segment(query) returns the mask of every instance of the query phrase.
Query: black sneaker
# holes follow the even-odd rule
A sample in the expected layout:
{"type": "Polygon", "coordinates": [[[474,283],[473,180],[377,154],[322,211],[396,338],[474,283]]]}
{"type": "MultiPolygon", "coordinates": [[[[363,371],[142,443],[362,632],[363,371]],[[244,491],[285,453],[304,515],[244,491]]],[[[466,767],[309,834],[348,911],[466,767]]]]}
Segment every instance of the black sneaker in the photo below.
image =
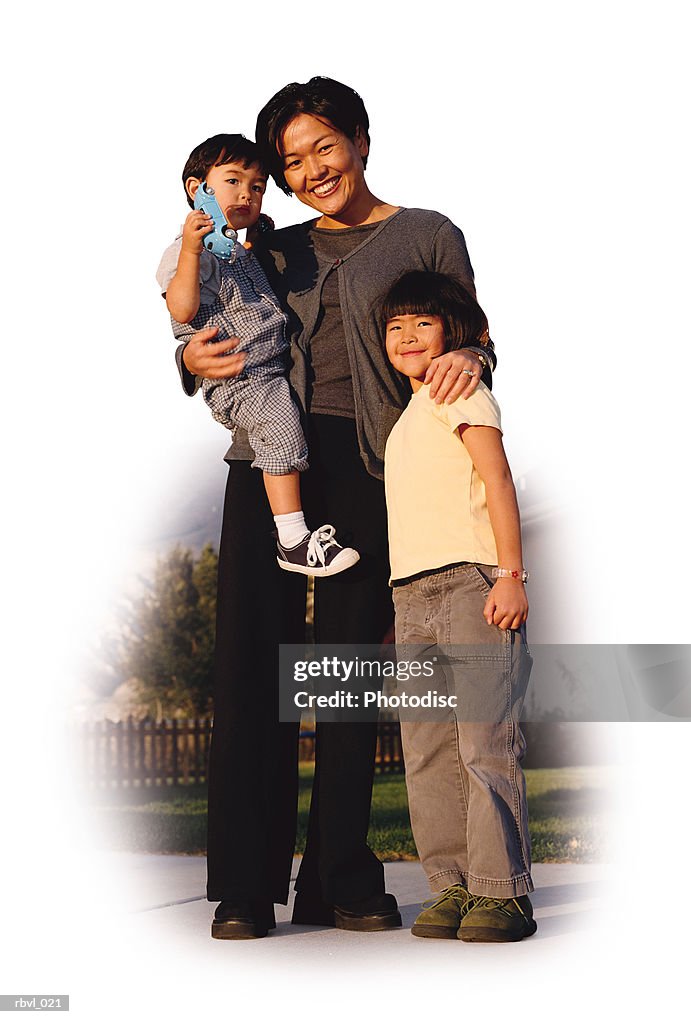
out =
{"type": "Polygon", "coordinates": [[[326,524],[304,537],[299,544],[291,548],[284,547],[277,541],[278,554],[277,559],[279,566],[285,570],[320,577],[335,575],[349,568],[359,561],[360,555],[354,548],[343,548],[335,539],[335,528],[331,525],[326,524]]]}

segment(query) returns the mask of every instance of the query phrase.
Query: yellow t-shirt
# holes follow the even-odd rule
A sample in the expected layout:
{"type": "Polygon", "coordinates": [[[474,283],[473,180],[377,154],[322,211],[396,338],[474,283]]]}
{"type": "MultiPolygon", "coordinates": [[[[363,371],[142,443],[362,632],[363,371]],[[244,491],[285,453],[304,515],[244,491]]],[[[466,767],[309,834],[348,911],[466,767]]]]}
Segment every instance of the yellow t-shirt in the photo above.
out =
{"type": "Polygon", "coordinates": [[[489,389],[481,382],[470,399],[459,398],[455,403],[438,405],[429,397],[429,385],[423,385],[414,395],[389,435],[385,455],[385,477],[391,569],[391,579],[396,581],[430,570],[465,561],[497,565],[497,553],[486,502],[485,488],[457,431],[461,424],[492,426],[501,430],[499,406],[489,389]]]}

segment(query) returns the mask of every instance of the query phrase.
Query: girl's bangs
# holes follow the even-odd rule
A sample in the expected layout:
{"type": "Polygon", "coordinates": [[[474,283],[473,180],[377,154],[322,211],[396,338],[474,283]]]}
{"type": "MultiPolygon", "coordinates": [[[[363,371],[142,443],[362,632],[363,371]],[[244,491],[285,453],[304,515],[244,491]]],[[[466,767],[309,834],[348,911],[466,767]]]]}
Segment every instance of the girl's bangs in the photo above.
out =
{"type": "Polygon", "coordinates": [[[445,312],[445,304],[440,299],[437,281],[430,280],[436,275],[418,272],[405,275],[391,288],[384,301],[382,309],[382,315],[385,321],[397,316],[420,314],[443,316],[445,312]]]}
{"type": "Polygon", "coordinates": [[[418,314],[442,316],[443,312],[438,304],[430,300],[424,301],[415,301],[409,297],[396,303],[387,303],[384,309],[384,316],[386,320],[398,316],[418,314]]]}

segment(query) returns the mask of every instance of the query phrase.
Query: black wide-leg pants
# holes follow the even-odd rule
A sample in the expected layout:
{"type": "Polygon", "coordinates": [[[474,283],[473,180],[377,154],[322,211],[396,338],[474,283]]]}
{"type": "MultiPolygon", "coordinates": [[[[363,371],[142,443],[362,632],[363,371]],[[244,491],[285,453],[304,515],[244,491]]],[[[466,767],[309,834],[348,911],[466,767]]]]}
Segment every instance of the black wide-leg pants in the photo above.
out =
{"type": "MultiPolygon", "coordinates": [[[[265,898],[282,904],[287,901],[296,830],[298,724],[278,722],[278,644],[304,641],[306,577],[279,569],[272,532],[274,525],[260,472],[240,461],[231,463],[226,493],[219,560],[214,725],[210,756],[207,895],[209,900],[265,898]]],[[[301,477],[304,509],[310,529],[331,522],[342,543],[355,545],[362,557],[357,565],[336,577],[315,580],[315,640],[319,643],[380,643],[392,621],[385,505],[383,483],[368,474],[360,458],[354,421],[342,417],[312,416],[309,422],[310,470],[301,477]]],[[[330,903],[352,903],[384,891],[383,867],[367,845],[377,724],[361,722],[317,723],[315,772],[306,848],[296,886],[298,891],[330,903]]]]}

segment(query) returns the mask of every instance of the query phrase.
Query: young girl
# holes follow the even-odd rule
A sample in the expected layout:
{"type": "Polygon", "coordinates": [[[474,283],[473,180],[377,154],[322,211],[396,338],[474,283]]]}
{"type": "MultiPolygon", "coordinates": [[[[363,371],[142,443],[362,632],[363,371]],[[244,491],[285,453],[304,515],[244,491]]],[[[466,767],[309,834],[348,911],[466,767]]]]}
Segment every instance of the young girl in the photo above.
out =
{"type": "Polygon", "coordinates": [[[499,406],[483,382],[468,399],[440,405],[431,400],[424,377],[436,357],[463,344],[477,344],[486,332],[487,320],[474,298],[456,280],[438,273],[418,271],[403,275],[387,294],[382,309],[388,359],[397,370],[409,377],[414,395],[389,436],[384,460],[397,645],[437,645],[448,665],[457,708],[441,721],[401,721],[411,820],[417,848],[433,892],[441,894],[416,918],[413,935],[479,941],[517,941],[536,931],[528,893],[533,891],[524,775],[520,765],[526,747],[518,722],[532,662],[525,643],[525,622],[528,614],[517,499],[502,443],[499,406]]]}

